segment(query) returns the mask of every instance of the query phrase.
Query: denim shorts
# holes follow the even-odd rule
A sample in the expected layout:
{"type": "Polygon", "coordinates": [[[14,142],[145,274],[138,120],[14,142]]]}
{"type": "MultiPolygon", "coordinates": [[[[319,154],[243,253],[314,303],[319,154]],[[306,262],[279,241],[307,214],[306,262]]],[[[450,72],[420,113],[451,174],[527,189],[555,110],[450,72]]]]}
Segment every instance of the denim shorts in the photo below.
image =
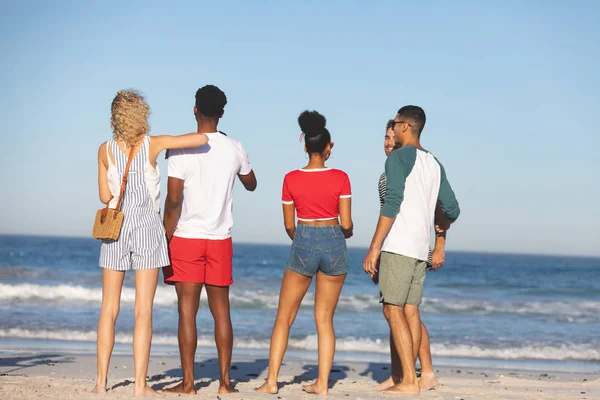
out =
{"type": "Polygon", "coordinates": [[[286,263],[286,268],[300,274],[311,277],[319,271],[326,275],[334,276],[348,273],[348,255],[346,243],[343,233],[339,225],[327,226],[320,226],[298,225],[296,231],[289,257],[286,263]]]}

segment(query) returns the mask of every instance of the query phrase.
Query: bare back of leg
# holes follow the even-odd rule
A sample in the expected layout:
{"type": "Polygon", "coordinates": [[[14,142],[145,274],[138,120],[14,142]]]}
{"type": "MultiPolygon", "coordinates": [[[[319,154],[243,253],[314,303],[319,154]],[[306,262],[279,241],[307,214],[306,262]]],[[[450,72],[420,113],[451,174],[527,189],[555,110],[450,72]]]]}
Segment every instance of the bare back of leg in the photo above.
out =
{"type": "Polygon", "coordinates": [[[413,354],[414,362],[416,363],[421,343],[422,334],[422,330],[419,310],[418,306],[410,304],[406,304],[404,308],[404,314],[410,330],[411,332],[413,348],[413,354]]]}
{"type": "Polygon", "coordinates": [[[200,302],[200,297],[203,285],[198,283],[179,283],[175,283],[178,299],[178,311],[179,315],[178,334],[178,339],[183,376],[183,381],[176,386],[163,390],[167,393],[184,394],[197,394],[194,385],[194,365],[197,342],[197,336],[196,317],[200,302]]]}
{"type": "Polygon", "coordinates": [[[421,366],[421,377],[419,381],[420,389],[423,390],[428,390],[437,385],[437,381],[435,374],[433,370],[429,335],[425,326],[421,321],[421,325],[422,337],[421,344],[419,350],[419,358],[421,366]]]}
{"type": "Polygon", "coordinates": [[[393,335],[395,344],[400,358],[403,376],[400,383],[384,391],[384,393],[395,394],[418,394],[420,392],[415,370],[415,361],[412,334],[406,319],[404,307],[386,303],[384,306],[384,313],[389,324],[393,335]]]}
{"type": "Polygon", "coordinates": [[[220,386],[217,394],[226,394],[239,392],[232,387],[229,374],[232,356],[233,338],[233,332],[230,315],[229,291],[229,287],[224,287],[205,285],[207,292],[209,307],[215,322],[214,329],[214,336],[217,349],[220,367],[220,386]]]}
{"type": "Polygon", "coordinates": [[[381,391],[389,388],[397,384],[401,381],[402,377],[402,370],[401,365],[400,358],[397,351],[392,332],[390,331],[389,339],[390,345],[391,373],[390,377],[376,386],[376,390],[381,391]]]}
{"type": "Polygon", "coordinates": [[[97,340],[97,378],[96,385],[91,393],[105,393],[107,389],[107,375],[111,356],[114,345],[115,325],[120,309],[120,299],[125,272],[102,268],[102,303],[98,325],[97,340]]]}
{"type": "Polygon", "coordinates": [[[322,273],[318,272],[316,280],[316,291],[315,298],[314,315],[318,336],[318,359],[319,369],[317,381],[314,384],[303,386],[303,390],[309,393],[314,393],[320,395],[328,395],[328,381],[335,353],[335,333],[333,323],[333,318],[346,275],[329,276],[322,273]]]}
{"type": "Polygon", "coordinates": [[[156,397],[160,395],[149,387],[146,382],[151,345],[152,335],[152,317],[153,303],[158,281],[159,269],[154,269],[145,270],[135,270],[135,279],[136,291],[134,309],[134,336],[133,340],[134,372],[135,379],[134,396],[139,397],[156,397]]]}
{"type": "Polygon", "coordinates": [[[306,293],[313,278],[286,269],[284,275],[280,291],[278,310],[272,333],[270,348],[269,366],[268,377],[265,383],[254,390],[258,392],[274,394],[278,392],[277,380],[283,357],[287,348],[289,337],[289,332],[296,316],[302,300],[306,293]]]}

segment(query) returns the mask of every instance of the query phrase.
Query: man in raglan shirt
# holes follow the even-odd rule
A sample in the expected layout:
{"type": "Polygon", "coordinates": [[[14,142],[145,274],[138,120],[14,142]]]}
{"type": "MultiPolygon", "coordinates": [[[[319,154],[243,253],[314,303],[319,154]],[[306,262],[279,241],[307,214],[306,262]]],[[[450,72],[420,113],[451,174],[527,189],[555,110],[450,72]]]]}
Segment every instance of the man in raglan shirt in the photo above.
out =
{"type": "MultiPolygon", "coordinates": [[[[445,216],[438,200],[435,211],[435,220],[436,234],[434,250],[429,252],[427,260],[427,268],[433,270],[440,268],[445,263],[445,230],[448,229],[449,222],[445,216]]],[[[422,339],[418,354],[421,367],[421,373],[419,384],[421,390],[427,390],[433,387],[438,383],[433,369],[430,346],[429,334],[423,322],[421,322],[421,331],[422,339]]],[[[390,332],[390,340],[391,372],[390,377],[383,382],[376,386],[378,390],[384,390],[389,388],[400,382],[402,375],[401,363],[396,348],[392,333],[390,332]]],[[[384,140],[384,151],[386,156],[390,155],[392,151],[401,148],[401,144],[395,142],[395,135],[393,130],[394,120],[389,120],[386,126],[386,130],[384,140]]],[[[383,208],[386,192],[386,176],[384,171],[380,177],[378,184],[378,191],[380,202],[380,207],[383,208]]],[[[377,282],[378,276],[373,280],[377,282]]]]}
{"type": "Polygon", "coordinates": [[[402,367],[402,381],[385,391],[389,393],[419,394],[420,390],[416,375],[415,364],[421,341],[421,325],[419,311],[422,295],[436,204],[439,200],[446,217],[453,222],[458,218],[460,211],[459,206],[442,166],[435,157],[421,146],[420,139],[426,120],[424,111],[418,106],[405,106],[399,110],[392,125],[396,144],[400,144],[401,148],[392,152],[386,160],[386,194],[376,230],[368,253],[363,262],[364,271],[374,277],[379,260],[379,281],[380,301],[383,305],[384,314],[390,327],[402,367]]]}

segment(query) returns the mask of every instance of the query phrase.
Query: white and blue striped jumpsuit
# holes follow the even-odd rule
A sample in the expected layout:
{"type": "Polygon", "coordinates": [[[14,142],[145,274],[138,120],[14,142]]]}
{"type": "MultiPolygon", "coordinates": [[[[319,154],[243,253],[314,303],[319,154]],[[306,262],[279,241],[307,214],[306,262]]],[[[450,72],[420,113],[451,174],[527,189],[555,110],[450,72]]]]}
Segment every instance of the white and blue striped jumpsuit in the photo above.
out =
{"type": "MultiPolygon", "coordinates": [[[[128,178],[123,197],[121,209],[125,215],[119,237],[116,241],[104,240],[101,246],[99,265],[103,268],[120,271],[160,268],[170,264],[169,259],[165,231],[160,215],[152,205],[150,193],[148,189],[145,177],[145,167],[148,162],[150,137],[146,136],[141,147],[131,163],[128,178]]],[[[107,156],[109,146],[114,158],[114,165],[108,156],[109,168],[117,169],[120,185],[127,163],[127,158],[113,139],[107,142],[107,156]]]]}

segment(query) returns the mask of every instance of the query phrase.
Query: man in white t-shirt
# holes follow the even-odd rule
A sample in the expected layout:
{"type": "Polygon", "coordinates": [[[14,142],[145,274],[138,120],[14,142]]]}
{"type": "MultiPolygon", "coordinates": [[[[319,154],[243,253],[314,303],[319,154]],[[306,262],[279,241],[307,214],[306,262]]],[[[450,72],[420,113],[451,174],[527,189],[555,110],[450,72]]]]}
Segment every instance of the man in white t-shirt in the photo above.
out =
{"type": "Polygon", "coordinates": [[[232,283],[232,248],[231,231],[233,224],[232,212],[234,183],[237,176],[247,190],[254,191],[258,184],[245,150],[240,143],[217,130],[218,121],[223,115],[227,100],[225,95],[217,86],[207,85],[197,91],[194,112],[199,133],[205,133],[209,138],[209,143],[201,147],[168,151],[168,190],[165,204],[164,221],[171,257],[171,265],[164,268],[165,283],[175,285],[178,298],[179,320],[178,336],[184,381],[165,392],[195,394],[194,383],[194,363],[197,341],[196,319],[202,287],[205,286],[209,302],[209,306],[215,322],[215,338],[220,366],[220,383],[219,394],[237,392],[231,386],[229,373],[233,342],[233,333],[230,316],[229,287],[232,283]]]}

